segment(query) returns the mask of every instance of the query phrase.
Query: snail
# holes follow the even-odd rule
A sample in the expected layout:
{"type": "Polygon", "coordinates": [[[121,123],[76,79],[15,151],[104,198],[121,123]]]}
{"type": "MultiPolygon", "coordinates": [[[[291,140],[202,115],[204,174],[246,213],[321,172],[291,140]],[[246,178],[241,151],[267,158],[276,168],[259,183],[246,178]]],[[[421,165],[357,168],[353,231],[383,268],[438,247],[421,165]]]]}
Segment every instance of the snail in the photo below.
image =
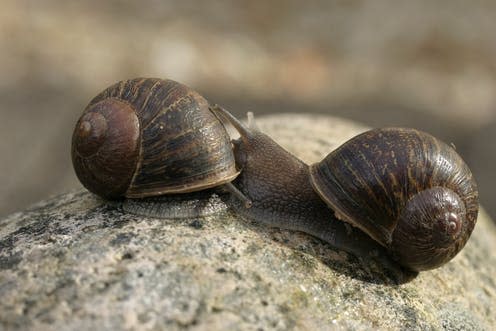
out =
{"type": "Polygon", "coordinates": [[[85,109],[77,123],[72,138],[72,160],[77,177],[88,190],[106,199],[139,198],[200,191],[217,186],[221,186],[240,198],[248,207],[250,203],[230,182],[239,175],[235,162],[230,139],[223,125],[210,110],[208,102],[201,95],[184,85],[174,81],[151,78],[138,78],[119,82],[109,87],[95,97],[85,109]]]}
{"type": "Polygon", "coordinates": [[[331,153],[320,162],[309,166],[285,150],[268,136],[257,129],[252,120],[247,127],[222,107],[209,105],[204,98],[184,85],[170,80],[143,78],[122,81],[109,87],[92,100],[77,123],[72,140],[72,159],[77,176],[88,190],[107,199],[127,198],[124,209],[135,213],[168,218],[200,216],[231,208],[241,216],[270,226],[305,232],[363,259],[379,259],[387,268],[396,270],[398,265],[413,272],[435,268],[451,260],[465,245],[475,225],[478,211],[478,196],[476,184],[469,169],[454,149],[425,133],[413,129],[391,128],[371,130],[353,138],[331,153]],[[240,134],[240,139],[231,140],[221,120],[234,126],[240,134]],[[219,187],[230,193],[226,201],[217,195],[219,187]]]}
{"type": "Polygon", "coordinates": [[[409,270],[416,272],[436,268],[452,259],[465,245],[475,225],[478,211],[478,193],[475,181],[468,167],[454,149],[426,133],[412,129],[400,128],[375,129],[356,136],[331,153],[320,162],[309,166],[288,152],[253,125],[246,126],[221,107],[211,108],[240,132],[240,138],[234,141],[234,152],[237,165],[242,171],[232,183],[252,202],[251,209],[244,208],[236,199],[230,202],[237,212],[246,217],[272,226],[305,232],[321,239],[338,248],[366,258],[380,246],[396,263],[409,270]]]}

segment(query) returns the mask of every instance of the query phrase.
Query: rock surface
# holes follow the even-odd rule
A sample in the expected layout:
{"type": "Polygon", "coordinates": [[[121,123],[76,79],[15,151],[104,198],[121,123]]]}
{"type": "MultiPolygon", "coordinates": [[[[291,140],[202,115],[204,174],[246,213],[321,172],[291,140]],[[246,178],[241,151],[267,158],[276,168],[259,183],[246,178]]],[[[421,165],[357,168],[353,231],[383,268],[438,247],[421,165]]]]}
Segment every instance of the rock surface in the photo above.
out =
{"type": "MultiPolygon", "coordinates": [[[[13,214],[0,221],[0,329],[5,330],[312,330],[347,329],[358,330],[381,329],[490,330],[496,323],[493,309],[496,305],[496,229],[485,213],[481,213],[475,230],[465,249],[452,261],[440,269],[423,273],[407,284],[395,285],[378,265],[364,263],[352,256],[333,249],[320,241],[304,234],[269,228],[238,218],[228,211],[201,219],[172,220],[141,217],[124,213],[117,203],[108,203],[85,191],[75,191],[40,203],[25,211],[13,214]]],[[[313,117],[302,115],[280,115],[258,119],[259,126],[285,147],[308,162],[316,161],[345,140],[366,129],[352,123],[328,117],[313,117]]]]}

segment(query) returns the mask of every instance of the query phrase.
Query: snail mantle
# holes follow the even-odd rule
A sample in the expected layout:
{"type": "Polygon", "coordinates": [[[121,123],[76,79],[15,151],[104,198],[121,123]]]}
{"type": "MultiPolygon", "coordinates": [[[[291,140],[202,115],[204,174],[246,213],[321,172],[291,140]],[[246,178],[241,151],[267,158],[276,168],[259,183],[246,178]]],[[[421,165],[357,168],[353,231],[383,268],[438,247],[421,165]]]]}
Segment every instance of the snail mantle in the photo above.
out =
{"type": "MultiPolygon", "coordinates": [[[[81,190],[47,200],[22,212],[12,214],[0,222],[0,330],[90,330],[101,329],[158,330],[250,330],[254,329],[275,330],[327,330],[333,326],[339,329],[400,329],[489,330],[496,322],[492,307],[496,306],[496,229],[483,210],[480,214],[477,225],[465,248],[452,260],[441,268],[424,272],[405,284],[399,285],[375,261],[368,264],[317,239],[305,234],[268,227],[236,217],[235,213],[224,210],[206,217],[174,220],[135,216],[124,212],[116,202],[109,203],[86,191],[81,190]]],[[[345,141],[366,129],[353,123],[334,118],[303,115],[277,115],[257,119],[258,126],[284,147],[308,163],[316,162],[345,141]]]]}

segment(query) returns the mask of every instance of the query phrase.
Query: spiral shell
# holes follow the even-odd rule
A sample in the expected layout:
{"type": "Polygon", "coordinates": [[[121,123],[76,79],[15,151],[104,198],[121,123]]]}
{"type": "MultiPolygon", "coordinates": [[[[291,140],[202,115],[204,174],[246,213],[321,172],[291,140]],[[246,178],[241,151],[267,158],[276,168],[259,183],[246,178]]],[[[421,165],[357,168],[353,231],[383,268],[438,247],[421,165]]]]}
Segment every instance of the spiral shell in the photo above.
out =
{"type": "Polygon", "coordinates": [[[76,125],[72,140],[72,160],[77,176],[85,187],[92,192],[108,199],[124,197],[134,198],[195,191],[220,185],[232,181],[239,173],[236,168],[230,140],[226,130],[214,114],[210,111],[208,102],[200,95],[186,86],[171,80],[165,80],[153,78],[139,78],[119,82],[104,90],[89,103],[76,125]]]}
{"type": "Polygon", "coordinates": [[[402,264],[413,270],[424,270],[434,268],[450,260],[463,248],[475,225],[478,211],[478,193],[475,181],[468,167],[454,149],[430,135],[413,129],[395,128],[385,128],[368,131],[353,138],[331,153],[324,160],[310,167],[311,181],[314,189],[335,213],[337,217],[363,230],[382,245],[388,248],[393,256],[402,264]]]}

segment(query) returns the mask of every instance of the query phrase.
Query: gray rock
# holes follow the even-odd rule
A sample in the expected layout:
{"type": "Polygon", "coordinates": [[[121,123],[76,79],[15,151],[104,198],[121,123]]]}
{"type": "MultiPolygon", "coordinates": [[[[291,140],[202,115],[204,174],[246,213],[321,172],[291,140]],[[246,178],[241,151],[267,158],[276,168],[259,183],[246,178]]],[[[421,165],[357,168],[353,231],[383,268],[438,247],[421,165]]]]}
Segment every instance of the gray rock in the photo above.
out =
{"type": "MultiPolygon", "coordinates": [[[[0,330],[286,330],[371,329],[468,330],[491,329],[496,323],[493,309],[496,305],[496,229],[482,211],[472,237],[463,251],[452,261],[440,269],[422,273],[412,281],[402,285],[396,285],[378,264],[364,262],[305,234],[265,227],[239,218],[227,209],[208,217],[176,220],[136,216],[123,211],[117,203],[108,203],[85,191],[76,191],[47,200],[24,211],[13,214],[0,221],[0,330]]],[[[317,118],[303,115],[278,115],[258,120],[259,126],[287,148],[308,162],[316,161],[339,144],[364,129],[352,123],[328,117],[317,118]]]]}

